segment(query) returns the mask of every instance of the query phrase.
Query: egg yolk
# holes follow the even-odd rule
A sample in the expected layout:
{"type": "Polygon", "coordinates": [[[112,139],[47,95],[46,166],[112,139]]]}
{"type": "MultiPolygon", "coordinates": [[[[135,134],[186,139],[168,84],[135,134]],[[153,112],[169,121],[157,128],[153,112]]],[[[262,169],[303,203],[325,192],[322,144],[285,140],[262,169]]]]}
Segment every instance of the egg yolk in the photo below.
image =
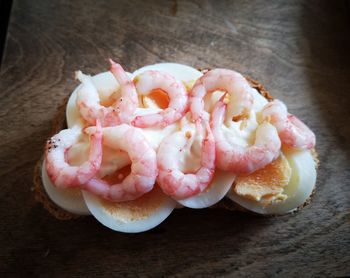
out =
{"type": "Polygon", "coordinates": [[[162,90],[160,89],[156,89],[154,90],[146,96],[143,96],[143,103],[146,108],[148,106],[147,103],[149,100],[154,103],[156,104],[156,106],[162,109],[168,108],[170,100],[168,94],[162,90]]]}

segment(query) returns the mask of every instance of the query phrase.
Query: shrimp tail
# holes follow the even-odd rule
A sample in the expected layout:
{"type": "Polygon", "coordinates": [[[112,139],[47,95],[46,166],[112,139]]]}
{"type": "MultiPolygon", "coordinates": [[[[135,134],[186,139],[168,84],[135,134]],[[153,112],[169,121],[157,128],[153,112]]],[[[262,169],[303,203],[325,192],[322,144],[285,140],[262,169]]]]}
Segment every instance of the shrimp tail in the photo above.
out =
{"type": "MultiPolygon", "coordinates": [[[[304,142],[300,144],[302,148],[309,149],[315,148],[314,147],[316,143],[316,139],[315,134],[311,131],[307,125],[306,125],[299,119],[294,115],[289,113],[287,117],[291,124],[294,125],[299,132],[300,141],[304,142]]],[[[297,133],[297,132],[298,131],[294,132],[297,133]]],[[[297,135],[294,136],[297,137],[297,135]]]]}
{"type": "Polygon", "coordinates": [[[283,143],[288,146],[293,148],[302,149],[312,149],[315,145],[316,142],[315,135],[304,123],[295,116],[287,112],[287,108],[283,102],[278,100],[274,100],[266,105],[262,111],[263,119],[270,118],[271,123],[276,127],[280,138],[283,143]]]}

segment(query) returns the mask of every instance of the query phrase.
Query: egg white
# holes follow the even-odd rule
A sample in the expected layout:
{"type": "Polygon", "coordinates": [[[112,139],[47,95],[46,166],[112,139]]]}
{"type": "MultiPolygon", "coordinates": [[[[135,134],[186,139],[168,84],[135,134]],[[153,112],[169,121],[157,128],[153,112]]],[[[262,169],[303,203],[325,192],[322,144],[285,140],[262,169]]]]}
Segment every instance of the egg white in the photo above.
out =
{"type": "Polygon", "coordinates": [[[207,189],[203,192],[199,194],[192,197],[180,200],[177,200],[178,203],[186,207],[196,209],[206,208],[211,206],[219,202],[227,194],[231,187],[235,179],[235,175],[229,172],[217,169],[214,174],[213,180],[207,189]]]}
{"type": "Polygon", "coordinates": [[[88,209],[82,196],[81,190],[77,188],[66,189],[58,188],[52,184],[51,180],[48,176],[45,165],[45,159],[42,165],[42,181],[44,188],[46,192],[50,198],[56,205],[69,212],[74,214],[81,215],[88,215],[91,213],[88,209]]]}
{"type": "Polygon", "coordinates": [[[178,80],[180,80],[184,82],[194,81],[196,80],[203,75],[201,72],[194,68],[189,66],[175,63],[160,63],[156,64],[145,66],[133,72],[132,76],[135,77],[140,74],[148,70],[155,70],[165,72],[171,75],[177,79],[178,80]]]}
{"type": "MultiPolygon", "coordinates": [[[[162,193],[161,194],[162,201],[158,208],[154,209],[150,214],[144,217],[136,218],[130,217],[127,215],[121,216],[107,208],[102,199],[86,191],[83,191],[83,195],[88,208],[93,216],[101,223],[105,226],[113,230],[126,233],[137,233],[146,231],[151,229],[157,226],[167,218],[171,213],[176,206],[176,202],[174,200],[162,193]]],[[[123,206],[123,203],[118,203],[113,210],[118,210],[118,207],[123,206]]],[[[113,204],[109,203],[109,207],[113,207],[113,204]]],[[[144,211],[148,208],[143,207],[144,211]]],[[[153,190],[161,190],[156,188],[153,190]]]]}
{"type": "Polygon", "coordinates": [[[306,150],[307,151],[295,151],[283,152],[288,161],[292,170],[292,175],[289,183],[285,188],[283,193],[289,197],[285,201],[268,205],[264,205],[260,202],[248,199],[238,195],[232,190],[229,191],[228,196],[230,199],[248,210],[261,214],[285,214],[293,211],[305,203],[312,193],[316,182],[316,163],[310,151],[306,150]]]}

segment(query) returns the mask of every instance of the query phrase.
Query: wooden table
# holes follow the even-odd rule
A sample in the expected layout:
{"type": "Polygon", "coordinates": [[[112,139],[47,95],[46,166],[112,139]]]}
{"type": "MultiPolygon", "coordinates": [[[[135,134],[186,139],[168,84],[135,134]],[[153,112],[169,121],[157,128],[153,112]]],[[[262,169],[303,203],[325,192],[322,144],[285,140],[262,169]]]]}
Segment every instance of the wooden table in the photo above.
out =
{"type": "Polygon", "coordinates": [[[0,97],[0,175],[1,182],[0,201],[0,273],[19,276],[50,277],[115,275],[119,276],[165,276],[172,275],[269,277],[274,276],[350,276],[350,193],[350,92],[349,88],[350,68],[349,2],[313,1],[260,1],[174,1],[34,1],[26,0],[13,3],[1,72],[0,97]],[[321,163],[317,185],[318,189],[312,204],[300,213],[276,218],[266,218],[219,210],[178,210],[161,225],[152,231],[140,234],[121,234],[105,228],[91,217],[68,221],[59,221],[50,216],[34,199],[32,188],[33,167],[42,154],[42,149],[58,106],[77,84],[72,73],[79,68],[91,74],[107,70],[107,57],[113,57],[131,71],[147,64],[170,61],[201,67],[222,67],[233,68],[262,82],[274,96],[288,103],[290,110],[304,120],[316,132],[321,163]]]}

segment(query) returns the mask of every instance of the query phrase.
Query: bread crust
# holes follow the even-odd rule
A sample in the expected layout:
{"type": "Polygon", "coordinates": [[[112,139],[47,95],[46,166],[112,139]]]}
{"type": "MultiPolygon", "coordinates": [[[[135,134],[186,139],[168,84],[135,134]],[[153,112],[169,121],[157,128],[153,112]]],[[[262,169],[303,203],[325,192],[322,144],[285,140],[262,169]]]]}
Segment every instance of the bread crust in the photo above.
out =
{"type": "MultiPolygon", "coordinates": [[[[50,198],[47,194],[43,185],[41,175],[41,168],[43,157],[35,164],[33,180],[35,199],[43,205],[44,207],[51,215],[60,220],[69,220],[78,218],[84,216],[70,213],[57,206],[50,198]]],[[[66,117],[66,107],[69,97],[67,97],[59,107],[52,124],[51,135],[58,133],[62,129],[67,128],[66,117]]],[[[274,217],[279,215],[263,215],[247,210],[226,197],[218,203],[210,207],[213,209],[223,209],[231,211],[239,211],[264,217],[274,217]]],[[[264,86],[257,81],[247,76],[245,76],[251,87],[255,89],[270,102],[274,99],[264,86]]],[[[302,209],[311,203],[316,191],[316,184],[312,193],[306,201],[292,212],[293,213],[299,212],[302,209]]],[[[316,171],[319,166],[318,154],[315,148],[310,151],[316,163],[316,171]]],[[[210,69],[199,69],[203,73],[207,72],[210,69]]],[[[291,214],[289,212],[285,214],[291,214]]]]}

